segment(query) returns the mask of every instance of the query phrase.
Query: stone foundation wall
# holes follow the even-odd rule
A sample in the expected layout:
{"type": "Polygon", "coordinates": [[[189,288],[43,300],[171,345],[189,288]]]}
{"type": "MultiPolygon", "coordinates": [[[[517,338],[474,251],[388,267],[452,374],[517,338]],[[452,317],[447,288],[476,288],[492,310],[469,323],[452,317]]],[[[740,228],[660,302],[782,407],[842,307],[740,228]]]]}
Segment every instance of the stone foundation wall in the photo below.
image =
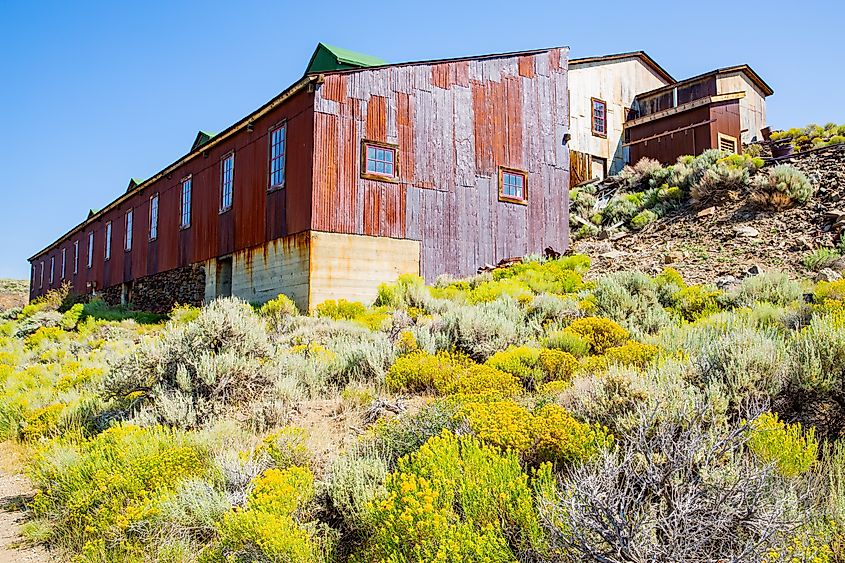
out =
{"type": "MultiPolygon", "coordinates": [[[[197,264],[175,269],[138,279],[130,283],[131,292],[130,299],[132,309],[160,313],[168,313],[176,303],[197,306],[203,305],[205,290],[205,270],[202,265],[197,264]]],[[[115,306],[121,304],[122,283],[102,290],[99,295],[110,305],[115,306]]]]}

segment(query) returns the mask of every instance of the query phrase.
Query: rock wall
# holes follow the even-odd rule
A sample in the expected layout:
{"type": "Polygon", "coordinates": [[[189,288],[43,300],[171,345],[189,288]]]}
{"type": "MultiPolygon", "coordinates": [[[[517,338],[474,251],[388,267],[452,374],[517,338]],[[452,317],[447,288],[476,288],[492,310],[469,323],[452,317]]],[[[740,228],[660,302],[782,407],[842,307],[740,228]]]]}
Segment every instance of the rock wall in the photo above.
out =
{"type": "MultiPolygon", "coordinates": [[[[132,309],[161,313],[168,313],[176,303],[198,306],[203,304],[205,289],[205,270],[202,265],[197,264],[175,269],[138,279],[130,283],[130,291],[129,298],[132,309]]],[[[110,305],[115,306],[121,304],[122,285],[118,284],[102,290],[99,295],[110,305]]]]}

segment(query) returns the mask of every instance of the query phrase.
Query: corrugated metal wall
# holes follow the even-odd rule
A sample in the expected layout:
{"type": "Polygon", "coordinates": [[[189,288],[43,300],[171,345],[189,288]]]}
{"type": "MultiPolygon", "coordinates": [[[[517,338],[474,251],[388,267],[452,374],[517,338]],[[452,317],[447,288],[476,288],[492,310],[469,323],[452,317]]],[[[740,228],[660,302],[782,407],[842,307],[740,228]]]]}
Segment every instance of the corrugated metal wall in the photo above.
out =
{"type": "Polygon", "coordinates": [[[57,242],[33,261],[37,271],[42,260],[46,263],[43,287],[39,287],[37,275],[30,296],[37,296],[69,280],[75,292],[90,292],[90,282],[100,289],[145,276],[241,250],[290,234],[308,230],[310,224],[314,117],[313,110],[313,94],[303,91],[256,119],[251,133],[245,128],[188,161],[167,176],[140,190],[117,207],[57,242]],[[270,128],[283,121],[287,121],[286,185],[284,189],[269,192],[269,158],[268,135],[270,128]],[[220,159],[232,150],[235,154],[233,207],[229,212],[220,213],[220,159]],[[180,229],[181,180],[189,174],[192,178],[191,228],[180,229]],[[149,242],[150,196],[159,193],[158,238],[149,242]],[[124,252],[124,216],[129,209],[133,209],[133,246],[131,252],[124,252]],[[105,241],[105,224],[112,220],[111,258],[104,261],[105,241]],[[92,268],[87,267],[88,235],[95,232],[92,268]],[[73,241],[79,241],[79,265],[77,275],[73,274],[73,241]],[[60,264],[62,247],[67,251],[67,266],[65,280],[61,279],[60,264]],[[49,257],[56,257],[56,266],[53,284],[49,283],[49,257]]]}
{"type": "Polygon", "coordinates": [[[362,71],[330,73],[315,95],[315,141],[312,228],[323,231],[406,238],[422,241],[421,271],[429,281],[441,273],[457,275],[471,274],[481,265],[551,246],[562,251],[568,243],[567,198],[569,167],[568,152],[561,142],[569,122],[567,91],[567,50],[555,49],[537,54],[422,64],[399,65],[362,71]],[[399,183],[389,183],[361,178],[361,139],[393,143],[399,145],[399,183]],[[498,166],[526,169],[529,174],[529,200],[527,206],[498,201],[498,166]]]}

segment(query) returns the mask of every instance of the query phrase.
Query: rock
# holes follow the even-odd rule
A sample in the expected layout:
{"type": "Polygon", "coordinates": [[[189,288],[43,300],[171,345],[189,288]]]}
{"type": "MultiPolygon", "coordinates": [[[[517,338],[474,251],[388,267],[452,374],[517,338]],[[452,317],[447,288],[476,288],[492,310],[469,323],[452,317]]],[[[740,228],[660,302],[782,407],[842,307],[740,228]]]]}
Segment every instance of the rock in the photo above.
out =
{"type": "Polygon", "coordinates": [[[729,291],[734,289],[740,285],[741,281],[733,275],[728,275],[724,276],[718,277],[713,281],[718,289],[725,291],[729,291]]]}
{"type": "Polygon", "coordinates": [[[833,223],[837,222],[845,217],[845,212],[837,209],[833,209],[825,212],[825,218],[828,222],[833,223]]]}
{"type": "Polygon", "coordinates": [[[845,272],[845,257],[841,257],[828,264],[827,268],[839,273],[845,272]]]}
{"type": "Polygon", "coordinates": [[[757,237],[760,235],[759,231],[755,228],[751,226],[747,225],[742,225],[740,226],[735,226],[734,231],[737,236],[750,238],[757,237]]]}
{"type": "Polygon", "coordinates": [[[842,277],[839,273],[834,270],[830,268],[823,268],[818,272],[814,278],[814,281],[819,282],[833,282],[842,279],[842,277]]]}
{"type": "Polygon", "coordinates": [[[715,214],[716,208],[715,206],[711,206],[700,211],[696,214],[696,217],[700,218],[710,216],[714,214],[715,214]]]}
{"type": "Polygon", "coordinates": [[[670,251],[665,255],[663,260],[664,264],[671,264],[683,259],[683,253],[679,251],[670,251]]]}
{"type": "Polygon", "coordinates": [[[599,255],[600,258],[617,259],[629,255],[630,253],[624,251],[618,250],[610,250],[612,251],[605,252],[599,255]]]}
{"type": "Polygon", "coordinates": [[[764,273],[764,268],[758,264],[754,264],[747,268],[745,272],[745,276],[748,277],[755,276],[764,273]]]}

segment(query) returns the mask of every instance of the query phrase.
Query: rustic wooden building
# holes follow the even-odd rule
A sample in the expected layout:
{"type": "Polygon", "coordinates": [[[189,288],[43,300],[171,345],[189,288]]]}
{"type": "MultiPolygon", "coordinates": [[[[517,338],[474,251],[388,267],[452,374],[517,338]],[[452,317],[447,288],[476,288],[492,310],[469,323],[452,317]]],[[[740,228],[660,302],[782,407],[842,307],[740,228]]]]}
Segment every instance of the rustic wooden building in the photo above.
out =
{"type": "Polygon", "coordinates": [[[260,303],[285,292],[304,310],[330,297],[370,301],[379,283],[393,280],[402,273],[420,273],[429,281],[441,274],[463,275],[506,257],[541,251],[549,245],[561,251],[568,244],[567,197],[570,155],[563,140],[569,128],[567,48],[558,48],[516,53],[388,65],[377,59],[320,44],[303,78],[254,112],[217,135],[200,131],[188,153],[146,181],[131,180],[127,191],[32,257],[32,298],[68,282],[76,293],[99,293],[111,302],[130,301],[140,309],[163,310],[175,302],[194,303],[230,294],[260,303]]]}
{"type": "Polygon", "coordinates": [[[689,154],[696,155],[710,148],[717,148],[731,152],[742,152],[742,144],[761,139],[761,129],[766,126],[765,98],[774,92],[747,64],[718,70],[638,94],[634,101],[629,119],[625,122],[624,145],[628,149],[630,162],[635,162],[644,157],[654,158],[665,163],[672,163],[680,156],[689,154]]]}
{"type": "Polygon", "coordinates": [[[570,117],[571,137],[570,143],[570,184],[576,185],[592,178],[602,178],[606,175],[617,174],[629,161],[627,150],[623,145],[623,127],[637,94],[675,83],[672,76],[643,51],[569,60],[570,117]]]}

